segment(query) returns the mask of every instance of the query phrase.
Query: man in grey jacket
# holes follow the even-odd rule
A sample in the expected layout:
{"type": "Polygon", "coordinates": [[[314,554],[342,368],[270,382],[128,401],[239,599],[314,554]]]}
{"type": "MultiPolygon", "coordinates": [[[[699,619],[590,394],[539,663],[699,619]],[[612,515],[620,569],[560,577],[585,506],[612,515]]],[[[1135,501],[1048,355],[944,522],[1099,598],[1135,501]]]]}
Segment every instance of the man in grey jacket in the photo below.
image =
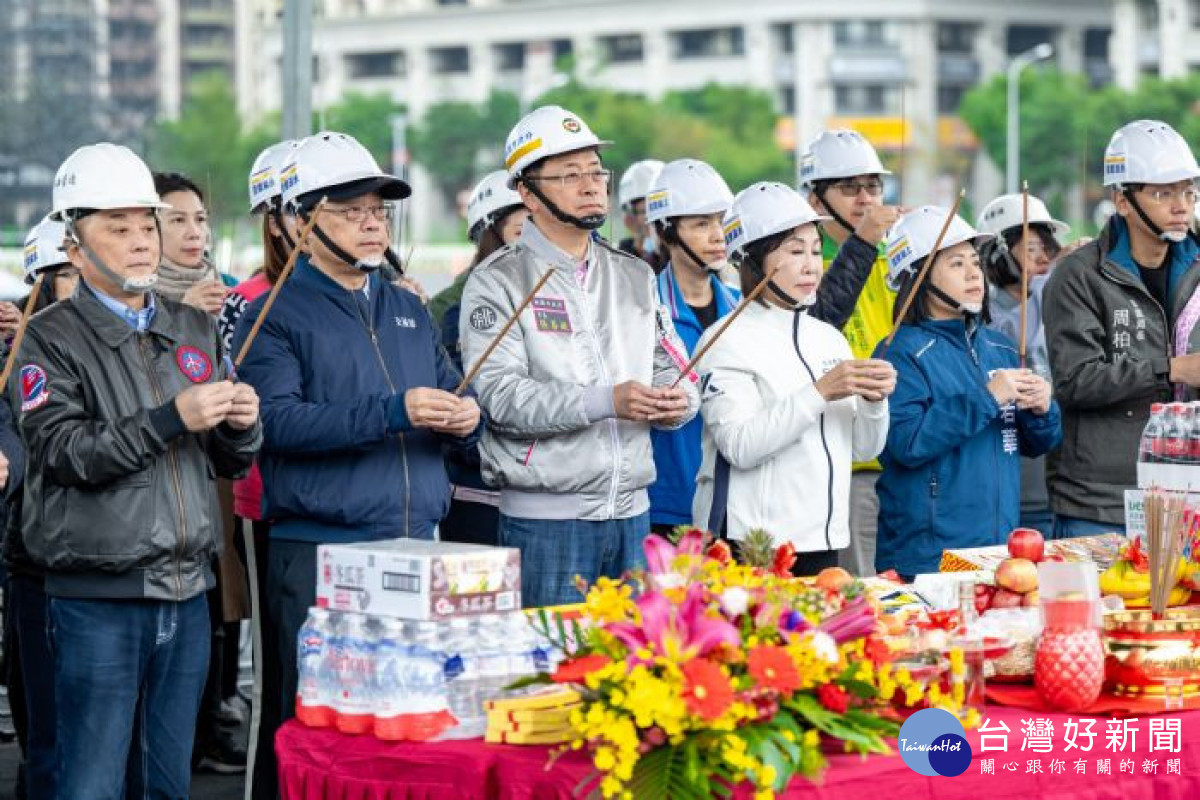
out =
{"type": "Polygon", "coordinates": [[[1044,290],[1043,316],[1055,391],[1063,416],[1064,434],[1058,462],[1049,483],[1056,539],[1124,529],[1124,491],[1135,487],[1139,440],[1152,403],[1186,398],[1189,389],[1200,386],[1200,242],[1188,229],[1196,204],[1199,167],[1185,140],[1166,123],[1143,120],[1127,124],[1115,133],[1106,150],[1104,184],[1111,187],[1117,211],[1097,238],[1068,256],[1053,271],[1044,290]]]}
{"type": "Polygon", "coordinates": [[[235,478],[247,472],[262,439],[254,389],[225,378],[215,321],[200,310],[155,296],[152,291],[161,252],[156,210],[162,206],[146,165],[127,148],[101,143],[80,148],[59,167],[54,186],[54,215],[68,224],[68,256],[83,274],[77,293],[32,318],[11,387],[28,456],[21,534],[32,559],[45,573],[49,641],[54,655],[57,798],[187,797],[195,720],[207,670],[210,626],[205,592],[215,583],[211,567],[221,540],[215,476],[235,478]]]}
{"type": "Polygon", "coordinates": [[[532,111],[509,133],[505,165],[531,216],[515,244],[505,247],[475,269],[463,293],[461,331],[465,369],[471,370],[511,315],[547,271],[551,275],[481,369],[473,383],[489,421],[480,446],[484,480],[501,490],[500,543],[521,549],[523,602],[528,608],[579,601],[575,576],[590,582],[643,564],[642,541],[649,531],[647,487],[655,478],[649,428],[677,429],[697,414],[699,398],[695,373],[680,377],[687,357],[666,310],[657,302],[652,269],[593,235],[607,216],[609,171],[603,168],[598,149],[604,145],[576,115],[554,105],[532,111]]]}

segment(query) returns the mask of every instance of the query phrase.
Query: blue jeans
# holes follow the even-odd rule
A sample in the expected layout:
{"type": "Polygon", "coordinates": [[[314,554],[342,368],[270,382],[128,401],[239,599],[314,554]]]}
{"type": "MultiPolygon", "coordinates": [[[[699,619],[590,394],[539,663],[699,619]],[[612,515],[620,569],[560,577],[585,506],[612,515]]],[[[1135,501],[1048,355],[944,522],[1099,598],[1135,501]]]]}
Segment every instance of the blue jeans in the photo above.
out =
{"type": "Polygon", "coordinates": [[[646,566],[643,543],[650,530],[649,513],[630,518],[604,521],[526,519],[500,515],[499,540],[502,546],[519,548],[521,555],[523,607],[530,608],[581,602],[582,597],[575,581],[577,575],[591,585],[601,576],[616,577],[629,570],[646,566]]]}
{"type": "Polygon", "coordinates": [[[53,597],[49,600],[50,638],[55,660],[55,695],[57,703],[57,797],[66,800],[116,800],[124,798],[185,798],[189,795],[195,722],[207,673],[211,629],[206,596],[202,594],[183,602],[136,600],[83,600],[53,597]]]}
{"type": "Polygon", "coordinates": [[[1124,525],[1116,523],[1107,523],[1066,516],[1056,515],[1052,539],[1058,539],[1100,535],[1113,532],[1124,534],[1125,530],[1124,525]]]}
{"type": "Polygon", "coordinates": [[[25,777],[27,796],[31,798],[53,798],[55,794],[55,723],[54,664],[47,631],[47,600],[41,579],[21,574],[10,574],[7,601],[15,634],[16,655],[21,665],[22,688],[28,713],[28,728],[25,751],[25,777]]]}
{"type": "Polygon", "coordinates": [[[1049,508],[1033,510],[1022,510],[1019,519],[1019,526],[1036,530],[1042,533],[1046,539],[1055,538],[1055,516],[1049,508]]]}

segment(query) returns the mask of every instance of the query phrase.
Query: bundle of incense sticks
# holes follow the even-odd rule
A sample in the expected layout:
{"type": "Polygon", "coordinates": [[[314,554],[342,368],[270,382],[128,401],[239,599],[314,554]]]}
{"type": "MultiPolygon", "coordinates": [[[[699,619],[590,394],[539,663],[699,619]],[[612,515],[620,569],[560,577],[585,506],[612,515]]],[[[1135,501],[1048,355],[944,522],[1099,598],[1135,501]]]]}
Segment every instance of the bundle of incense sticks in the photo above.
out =
{"type": "MultiPolygon", "coordinates": [[[[1185,513],[1186,493],[1164,491],[1156,487],[1147,491],[1145,497],[1146,541],[1148,551],[1151,583],[1151,610],[1156,617],[1164,614],[1171,591],[1174,587],[1179,558],[1182,554],[1185,541],[1185,513]]],[[[1188,520],[1189,526],[1195,522],[1194,516],[1188,520]]]]}

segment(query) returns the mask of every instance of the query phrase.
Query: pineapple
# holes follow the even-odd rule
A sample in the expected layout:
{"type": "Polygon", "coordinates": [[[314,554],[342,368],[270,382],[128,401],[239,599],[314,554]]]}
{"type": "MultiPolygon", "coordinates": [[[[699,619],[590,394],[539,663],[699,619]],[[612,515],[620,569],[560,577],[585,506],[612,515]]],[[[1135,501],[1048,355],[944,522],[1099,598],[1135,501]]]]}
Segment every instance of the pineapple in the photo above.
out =
{"type": "Polygon", "coordinates": [[[754,529],[747,532],[746,537],[739,542],[737,548],[738,559],[741,563],[766,570],[770,569],[772,565],[776,548],[772,534],[762,529],[754,529]]]}
{"type": "Polygon", "coordinates": [[[811,623],[816,624],[840,610],[841,604],[838,597],[821,588],[810,588],[796,595],[792,608],[811,623]]]}

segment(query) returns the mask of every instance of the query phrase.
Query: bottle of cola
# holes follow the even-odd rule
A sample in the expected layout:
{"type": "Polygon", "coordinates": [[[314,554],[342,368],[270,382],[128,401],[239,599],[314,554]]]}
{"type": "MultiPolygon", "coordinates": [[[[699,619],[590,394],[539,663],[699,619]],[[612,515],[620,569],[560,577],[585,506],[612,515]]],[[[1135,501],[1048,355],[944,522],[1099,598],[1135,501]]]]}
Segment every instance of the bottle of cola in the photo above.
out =
{"type": "Polygon", "coordinates": [[[1168,408],[1167,422],[1165,427],[1163,452],[1165,463],[1174,464],[1182,464],[1187,463],[1190,457],[1190,419],[1186,413],[1187,409],[1182,403],[1172,403],[1168,408]]]}
{"type": "Polygon", "coordinates": [[[1150,417],[1143,431],[1139,449],[1139,463],[1162,463],[1163,459],[1164,437],[1165,428],[1164,417],[1164,405],[1160,403],[1152,404],[1150,417]]]}

